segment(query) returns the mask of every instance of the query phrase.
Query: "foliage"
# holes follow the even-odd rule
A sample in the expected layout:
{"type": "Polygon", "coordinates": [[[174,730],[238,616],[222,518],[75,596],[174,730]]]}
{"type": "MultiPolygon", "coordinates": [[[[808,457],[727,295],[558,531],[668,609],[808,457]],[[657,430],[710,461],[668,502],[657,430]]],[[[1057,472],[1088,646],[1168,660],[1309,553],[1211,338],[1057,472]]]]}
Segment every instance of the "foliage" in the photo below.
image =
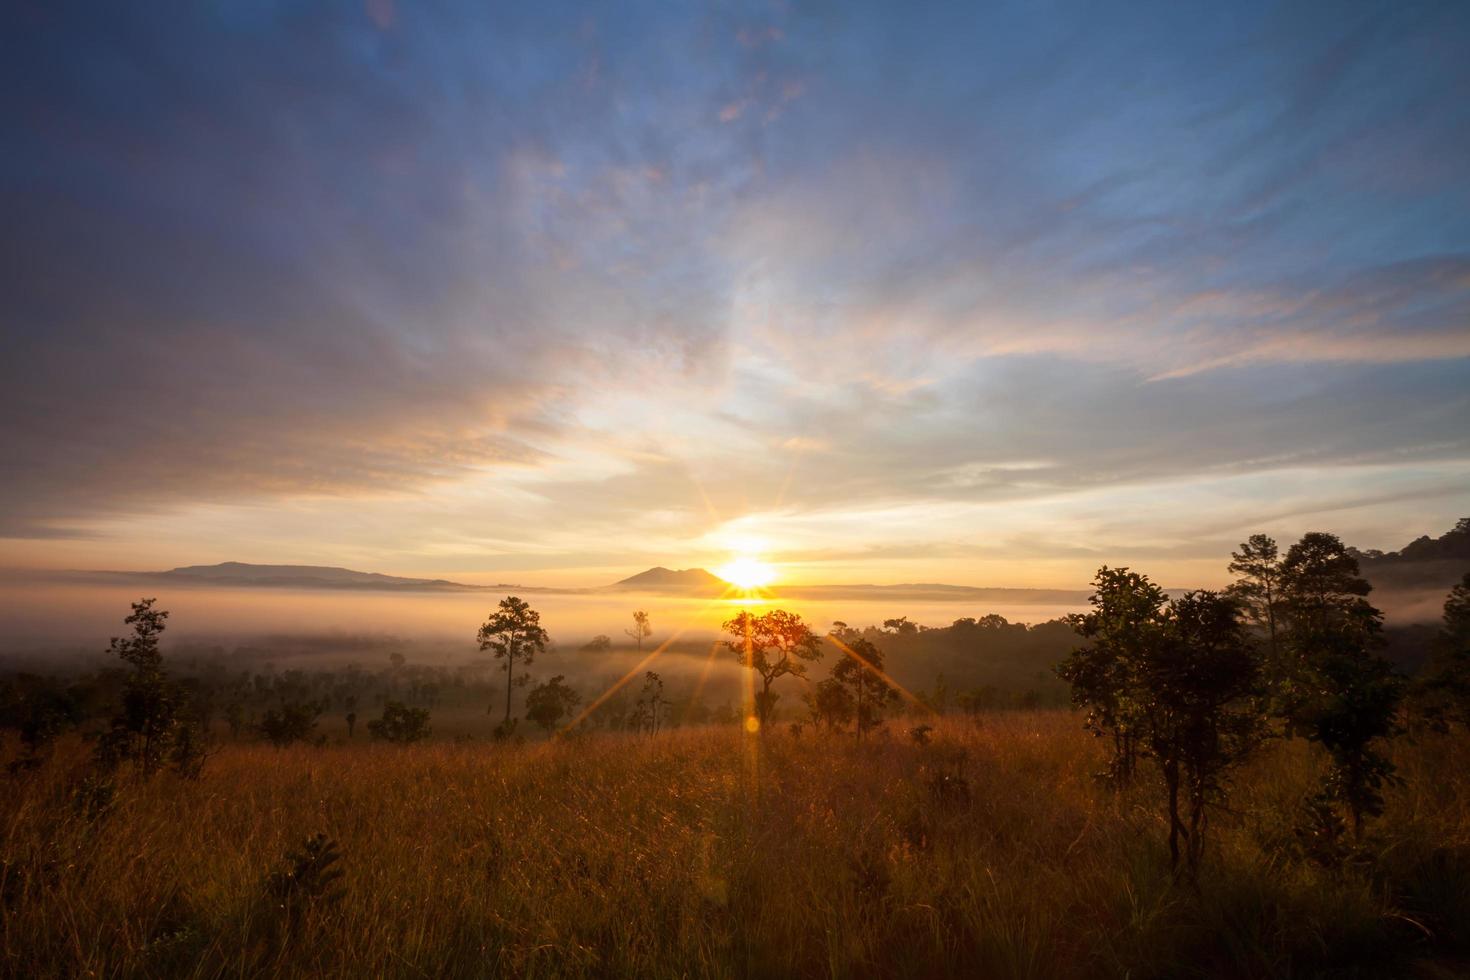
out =
{"type": "Polygon", "coordinates": [[[1433,726],[1443,731],[1455,724],[1470,730],[1470,571],[1451,591],[1445,600],[1442,628],[1436,640],[1434,654],[1415,690],[1416,710],[1433,726]]]}
{"type": "Polygon", "coordinates": [[[828,677],[814,685],[802,696],[807,705],[812,721],[832,731],[843,730],[855,718],[856,708],[852,693],[848,687],[834,677],[828,677]]]}
{"type": "Polygon", "coordinates": [[[1163,590],[1143,575],[1121,568],[1101,567],[1093,580],[1092,611],[1074,618],[1073,623],[1078,634],[1092,642],[1076,649],[1057,669],[1057,674],[1071,685],[1073,705],[1086,709],[1085,728],[1110,741],[1111,755],[1104,776],[1119,786],[1132,781],[1145,721],[1146,699],[1142,694],[1140,668],[1151,655],[1152,648],[1161,641],[1165,623],[1163,590]]]}
{"type": "Polygon", "coordinates": [[[734,618],[723,623],[723,630],[735,638],[725,643],[742,665],[755,672],[761,678],[762,688],[754,696],[757,715],[763,730],[769,721],[779,695],[770,689],[774,681],[783,676],[805,676],[808,663],[821,658],[820,639],[801,619],[799,615],[778,609],[772,609],[758,616],[744,609],[734,618]]]}
{"type": "Polygon", "coordinates": [[[300,847],[287,852],[286,859],[287,869],[272,873],[267,880],[266,893],[287,913],[299,913],[302,908],[319,903],[333,903],[341,901],[344,893],[340,885],[344,872],[337,864],[341,857],[337,843],[321,833],[306,838],[300,847]]]}
{"type": "Polygon", "coordinates": [[[368,722],[368,731],[372,739],[401,744],[409,744],[427,738],[431,734],[429,709],[408,706],[398,701],[389,700],[385,704],[382,717],[368,722]]]}
{"type": "Polygon", "coordinates": [[[319,717],[326,708],[322,703],[310,700],[298,701],[284,701],[277,706],[267,710],[255,727],[259,735],[279,748],[298,742],[312,742],[319,717]]]}
{"type": "Polygon", "coordinates": [[[1398,732],[1396,717],[1405,687],[1388,662],[1376,653],[1382,642],[1382,614],[1365,599],[1372,587],[1359,574],[1358,561],[1335,535],[1313,531],[1292,546],[1282,564],[1281,583],[1282,608],[1286,624],[1283,639],[1284,672],[1281,681],[1281,706],[1290,730],[1319,744],[1327,751],[1331,764],[1323,787],[1328,796],[1347,809],[1355,838],[1361,836],[1365,818],[1381,814],[1383,803],[1382,788],[1393,776],[1394,766],[1378,743],[1398,732]]]}
{"type": "Polygon", "coordinates": [[[1277,669],[1278,650],[1278,608],[1280,597],[1281,559],[1276,541],[1266,534],[1256,534],[1249,537],[1232,556],[1228,570],[1239,577],[1227,590],[1251,621],[1266,631],[1269,669],[1274,673],[1277,669]]]}
{"type": "Polygon", "coordinates": [[[884,655],[876,645],[864,638],[859,637],[845,642],[832,635],[832,640],[843,653],[832,668],[831,677],[850,693],[856,725],[856,738],[861,741],[865,733],[880,724],[884,710],[898,701],[898,693],[884,671],[884,655]]]}
{"type": "Polygon", "coordinates": [[[1185,843],[1184,864],[1191,875],[1197,873],[1203,850],[1207,807],[1225,803],[1224,775],[1244,762],[1266,735],[1262,662],[1237,621],[1238,606],[1232,598],[1208,591],[1190,592],[1169,604],[1163,636],[1143,648],[1144,657],[1137,672],[1140,688],[1137,696],[1143,707],[1143,741],[1146,752],[1157,762],[1166,786],[1171,866],[1179,867],[1181,837],[1185,843]]]}
{"type": "Polygon", "coordinates": [[[549,639],[548,634],[540,625],[540,614],[518,597],[509,596],[499,602],[497,611],[481,626],[477,634],[479,650],[493,650],[495,659],[504,660],[506,677],[506,698],[503,725],[510,727],[512,689],[529,683],[529,674],[516,675],[515,668],[518,659],[522,667],[530,667],[536,655],[544,652],[549,639]]]}
{"type": "Polygon", "coordinates": [[[610,637],[604,634],[597,634],[581,647],[582,652],[595,653],[604,653],[608,651],[612,648],[612,641],[610,637]]]}
{"type": "Polygon", "coordinates": [[[178,689],[168,678],[159,647],[159,639],[166,626],[167,611],[154,609],[155,598],[144,598],[132,604],[132,612],[124,621],[134,629],[131,637],[112,637],[108,650],[132,667],[123,686],[120,712],[114,716],[108,729],[98,740],[95,760],[103,769],[111,769],[121,762],[131,762],[144,776],[156,772],[170,756],[179,725],[179,715],[183,699],[178,689]]]}
{"type": "Polygon", "coordinates": [[[581,703],[581,696],[565,683],[565,675],[556,675],[549,681],[538,685],[529,692],[526,699],[526,717],[548,733],[553,729],[581,703]]]}

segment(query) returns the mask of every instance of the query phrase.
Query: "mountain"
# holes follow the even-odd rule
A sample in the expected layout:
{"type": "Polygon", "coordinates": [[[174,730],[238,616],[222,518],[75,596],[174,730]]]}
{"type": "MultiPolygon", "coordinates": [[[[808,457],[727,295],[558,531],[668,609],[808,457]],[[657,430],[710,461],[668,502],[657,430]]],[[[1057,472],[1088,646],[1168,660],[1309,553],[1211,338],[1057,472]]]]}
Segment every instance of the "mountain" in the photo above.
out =
{"type": "Polygon", "coordinates": [[[108,576],[124,576],[162,583],[182,583],[220,586],[405,591],[481,591],[506,588],[510,586],[477,586],[440,579],[425,579],[361,572],[339,567],[296,565],[259,565],[236,562],[225,562],[220,564],[187,566],[159,572],[111,572],[108,576]]]}
{"type": "Polygon", "coordinates": [[[730,583],[701,568],[674,570],[658,566],[619,581],[608,587],[612,590],[680,593],[703,595],[720,595],[731,588],[730,583]]]}

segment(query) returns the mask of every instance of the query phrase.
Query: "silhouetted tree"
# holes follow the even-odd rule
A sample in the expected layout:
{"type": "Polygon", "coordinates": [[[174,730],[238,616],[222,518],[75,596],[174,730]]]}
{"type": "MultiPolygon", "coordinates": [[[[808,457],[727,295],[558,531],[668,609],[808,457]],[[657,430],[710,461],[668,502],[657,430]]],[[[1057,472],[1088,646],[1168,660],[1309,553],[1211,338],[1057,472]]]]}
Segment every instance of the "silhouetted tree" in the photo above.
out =
{"type": "Polygon", "coordinates": [[[493,650],[495,658],[504,661],[506,676],[506,702],[504,719],[501,724],[507,731],[512,723],[510,718],[512,690],[514,686],[522,686],[530,681],[529,674],[515,675],[514,671],[517,660],[525,667],[533,662],[535,655],[544,651],[549,638],[545,630],[540,626],[540,615],[524,601],[514,596],[509,596],[500,601],[498,609],[480,628],[477,635],[480,651],[493,650]]]}
{"type": "Polygon", "coordinates": [[[385,703],[382,718],[367,722],[370,738],[401,744],[409,744],[426,738],[430,733],[430,711],[426,708],[409,706],[401,702],[390,700],[385,703]]]}
{"type": "Polygon", "coordinates": [[[277,707],[267,710],[255,727],[258,733],[277,747],[283,747],[299,741],[309,741],[313,739],[318,720],[327,705],[313,700],[284,701],[277,707]]]}
{"type": "Polygon", "coordinates": [[[810,688],[803,696],[813,722],[835,731],[843,730],[854,717],[856,709],[852,693],[842,682],[833,677],[828,677],[810,688]]]}
{"type": "Polygon", "coordinates": [[[870,641],[860,637],[844,643],[836,641],[842,655],[832,668],[831,676],[851,694],[856,722],[856,737],[860,741],[868,730],[880,723],[884,708],[897,701],[898,693],[885,673],[883,653],[870,641]]]}
{"type": "Polygon", "coordinates": [[[1152,647],[1163,638],[1165,593],[1145,576],[1122,568],[1101,567],[1093,582],[1092,611],[1072,618],[1074,629],[1090,643],[1077,649],[1056,669],[1058,675],[1072,685],[1072,703],[1087,710],[1085,726],[1097,735],[1111,740],[1112,755],[1106,775],[1118,785],[1131,781],[1135,770],[1139,739],[1144,721],[1139,672],[1152,647]]]}
{"type": "Polygon", "coordinates": [[[755,696],[755,707],[762,731],[770,718],[778,696],[770,689],[775,680],[786,675],[805,676],[807,662],[821,659],[820,640],[798,615],[777,608],[757,616],[744,609],[735,618],[723,623],[723,630],[736,638],[726,643],[740,663],[761,677],[762,689],[755,696]]]}
{"type": "Polygon", "coordinates": [[[608,635],[598,634],[591,639],[581,648],[583,652],[600,653],[606,652],[612,648],[612,640],[608,635]]]}
{"type": "Polygon", "coordinates": [[[350,711],[346,713],[345,720],[349,729],[349,739],[353,738],[355,734],[355,725],[358,716],[355,711],[350,711]]]}
{"type": "Polygon", "coordinates": [[[642,643],[644,638],[651,636],[652,630],[649,613],[640,610],[633,613],[634,626],[625,630],[625,633],[636,641],[638,650],[641,652],[642,643]]]}
{"type": "Polygon", "coordinates": [[[561,720],[572,712],[581,701],[580,695],[565,683],[564,675],[556,675],[549,681],[538,685],[531,689],[526,698],[526,717],[548,733],[558,725],[561,720]]]}
{"type": "Polygon", "coordinates": [[[883,625],[884,629],[897,635],[904,636],[915,634],[919,631],[918,626],[910,621],[906,616],[884,620],[883,625]]]}
{"type": "Polygon", "coordinates": [[[1375,744],[1397,733],[1396,713],[1403,696],[1403,685],[1388,662],[1375,652],[1382,646],[1382,613],[1365,599],[1372,587],[1360,576],[1358,562],[1335,535],[1313,531],[1290,548],[1281,566],[1281,610],[1287,623],[1283,639],[1284,673],[1281,683],[1282,710],[1291,733],[1299,733],[1323,746],[1332,762],[1323,794],[1348,810],[1355,838],[1360,838],[1365,818],[1382,812],[1381,786],[1392,777],[1394,766],[1375,744]]]}
{"type": "Polygon", "coordinates": [[[132,604],[132,612],[124,621],[134,629],[132,637],[111,638],[109,651],[133,667],[124,683],[121,711],[114,717],[108,730],[97,743],[98,762],[108,769],[120,761],[131,761],[144,775],[156,771],[168,756],[179,725],[178,716],[181,698],[175,686],[169,682],[159,649],[159,640],[169,613],[154,608],[155,598],[146,598],[132,604]]]}
{"type": "Polygon", "coordinates": [[[660,675],[653,671],[646,671],[645,680],[638,702],[635,706],[634,715],[640,728],[645,728],[651,734],[656,735],[660,729],[664,719],[664,708],[671,703],[663,698],[664,685],[660,675]]]}
{"type": "Polygon", "coordinates": [[[1143,710],[1141,729],[1146,752],[1157,761],[1166,786],[1171,866],[1179,867],[1181,836],[1185,843],[1185,861],[1190,874],[1196,873],[1202,853],[1207,807],[1224,801],[1224,775],[1247,758],[1266,734],[1262,661],[1241,626],[1235,600],[1211,591],[1189,592],[1168,605],[1165,627],[1156,642],[1144,643],[1137,677],[1143,710]]]}
{"type": "Polygon", "coordinates": [[[1228,570],[1239,577],[1227,590],[1251,621],[1266,631],[1269,656],[1268,664],[1271,670],[1276,670],[1279,657],[1277,633],[1277,608],[1280,597],[1281,562],[1277,542],[1266,534],[1254,534],[1233,553],[1228,570]]]}
{"type": "Polygon", "coordinates": [[[1434,726],[1443,730],[1453,723],[1470,728],[1470,571],[1451,591],[1444,605],[1442,630],[1437,638],[1433,655],[1416,692],[1419,709],[1434,726]]]}

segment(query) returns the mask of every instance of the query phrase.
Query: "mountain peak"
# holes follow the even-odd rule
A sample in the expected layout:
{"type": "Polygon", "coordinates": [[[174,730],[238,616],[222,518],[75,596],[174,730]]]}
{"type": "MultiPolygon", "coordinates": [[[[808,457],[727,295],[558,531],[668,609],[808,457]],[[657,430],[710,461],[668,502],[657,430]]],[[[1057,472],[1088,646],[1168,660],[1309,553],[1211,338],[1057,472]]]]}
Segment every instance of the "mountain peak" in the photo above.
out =
{"type": "Polygon", "coordinates": [[[729,583],[702,568],[695,568],[675,570],[660,566],[656,566],[614,583],[611,588],[629,590],[663,591],[719,594],[729,588],[729,583]]]}

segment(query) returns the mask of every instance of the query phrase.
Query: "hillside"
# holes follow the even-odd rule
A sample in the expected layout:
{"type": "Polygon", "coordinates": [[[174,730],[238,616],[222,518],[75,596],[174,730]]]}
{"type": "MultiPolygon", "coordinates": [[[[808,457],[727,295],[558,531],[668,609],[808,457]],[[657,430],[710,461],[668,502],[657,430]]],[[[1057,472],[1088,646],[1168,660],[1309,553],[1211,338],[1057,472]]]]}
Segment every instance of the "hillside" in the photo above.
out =
{"type": "Polygon", "coordinates": [[[260,565],[237,562],[226,562],[218,564],[186,566],[158,572],[116,572],[107,574],[160,582],[249,587],[427,591],[484,591],[508,586],[478,586],[441,579],[420,579],[357,571],[339,567],[299,565],[260,565]]]}
{"type": "Polygon", "coordinates": [[[731,587],[729,583],[702,568],[675,570],[657,566],[614,583],[609,588],[617,590],[659,592],[672,592],[702,595],[720,595],[731,587]]]}

